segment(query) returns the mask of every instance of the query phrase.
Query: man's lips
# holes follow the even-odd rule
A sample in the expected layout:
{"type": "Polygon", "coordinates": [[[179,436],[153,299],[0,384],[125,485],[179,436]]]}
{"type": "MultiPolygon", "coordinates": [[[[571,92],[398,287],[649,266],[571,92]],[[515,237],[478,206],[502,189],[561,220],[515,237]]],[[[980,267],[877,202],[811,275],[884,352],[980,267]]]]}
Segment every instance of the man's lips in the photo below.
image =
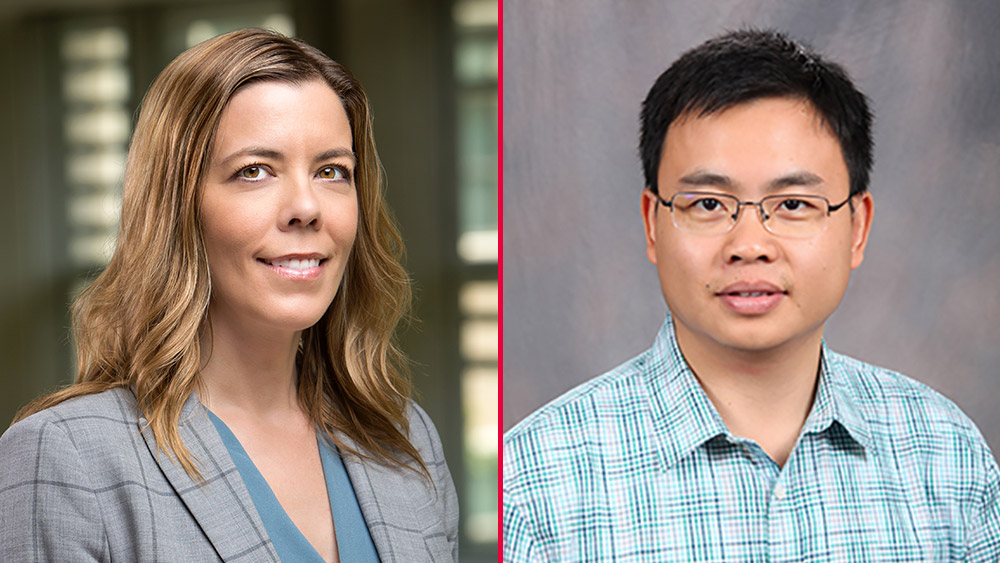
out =
{"type": "Polygon", "coordinates": [[[778,286],[769,282],[738,282],[724,287],[721,291],[716,292],[716,295],[726,307],[737,314],[748,315],[759,315],[769,312],[778,306],[787,294],[787,291],[782,289],[778,286]]]}
{"type": "Polygon", "coordinates": [[[716,292],[716,295],[738,295],[745,296],[763,294],[787,294],[787,292],[776,285],[769,282],[737,282],[724,287],[721,291],[716,292]]]}

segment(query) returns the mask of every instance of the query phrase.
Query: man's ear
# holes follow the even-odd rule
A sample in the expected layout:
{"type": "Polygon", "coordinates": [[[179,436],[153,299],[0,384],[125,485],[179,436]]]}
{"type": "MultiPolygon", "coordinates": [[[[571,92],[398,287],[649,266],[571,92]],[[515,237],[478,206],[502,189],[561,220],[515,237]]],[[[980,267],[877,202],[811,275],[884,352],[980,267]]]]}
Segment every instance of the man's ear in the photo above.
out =
{"type": "Polygon", "coordinates": [[[851,253],[852,257],[851,262],[851,270],[855,269],[860,266],[863,260],[872,222],[874,207],[873,199],[869,191],[854,196],[852,220],[851,230],[852,234],[851,253]]]}
{"type": "Polygon", "coordinates": [[[647,247],[646,249],[648,260],[655,265],[657,262],[655,247],[657,235],[656,229],[658,225],[656,221],[660,204],[657,196],[648,188],[642,191],[641,202],[641,211],[643,219],[646,243],[647,247]]]}

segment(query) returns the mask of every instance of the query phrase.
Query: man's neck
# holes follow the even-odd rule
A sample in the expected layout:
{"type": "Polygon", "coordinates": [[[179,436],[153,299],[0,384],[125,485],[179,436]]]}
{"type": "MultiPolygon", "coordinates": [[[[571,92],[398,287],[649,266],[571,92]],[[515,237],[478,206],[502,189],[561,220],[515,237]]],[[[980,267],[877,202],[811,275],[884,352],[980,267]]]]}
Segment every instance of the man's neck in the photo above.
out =
{"type": "Polygon", "coordinates": [[[678,344],[686,360],[731,433],[755,441],[780,466],[784,465],[812,408],[817,387],[821,349],[821,332],[803,341],[787,343],[779,349],[759,351],[741,351],[705,341],[679,327],[677,331],[678,344]]]}

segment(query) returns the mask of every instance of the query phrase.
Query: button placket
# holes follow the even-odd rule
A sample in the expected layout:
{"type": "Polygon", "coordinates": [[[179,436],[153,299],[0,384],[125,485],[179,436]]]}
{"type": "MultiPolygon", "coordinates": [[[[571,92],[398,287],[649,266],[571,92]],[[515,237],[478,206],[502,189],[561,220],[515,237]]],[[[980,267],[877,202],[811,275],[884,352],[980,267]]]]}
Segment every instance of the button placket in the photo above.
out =
{"type": "Polygon", "coordinates": [[[779,501],[786,499],[787,492],[784,486],[779,483],[774,486],[773,492],[774,498],[779,501]]]}

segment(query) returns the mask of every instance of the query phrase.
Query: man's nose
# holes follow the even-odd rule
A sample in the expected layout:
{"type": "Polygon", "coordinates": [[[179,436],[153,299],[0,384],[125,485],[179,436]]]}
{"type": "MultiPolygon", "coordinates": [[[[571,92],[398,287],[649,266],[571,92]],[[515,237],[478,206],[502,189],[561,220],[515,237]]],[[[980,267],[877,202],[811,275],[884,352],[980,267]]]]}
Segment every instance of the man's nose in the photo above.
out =
{"type": "Polygon", "coordinates": [[[774,260],[777,256],[777,246],[774,239],[774,235],[767,230],[764,223],[765,216],[759,203],[747,202],[741,202],[736,221],[731,230],[727,233],[726,243],[723,249],[724,258],[727,263],[733,263],[743,261],[760,261],[769,262],[774,260]]]}

